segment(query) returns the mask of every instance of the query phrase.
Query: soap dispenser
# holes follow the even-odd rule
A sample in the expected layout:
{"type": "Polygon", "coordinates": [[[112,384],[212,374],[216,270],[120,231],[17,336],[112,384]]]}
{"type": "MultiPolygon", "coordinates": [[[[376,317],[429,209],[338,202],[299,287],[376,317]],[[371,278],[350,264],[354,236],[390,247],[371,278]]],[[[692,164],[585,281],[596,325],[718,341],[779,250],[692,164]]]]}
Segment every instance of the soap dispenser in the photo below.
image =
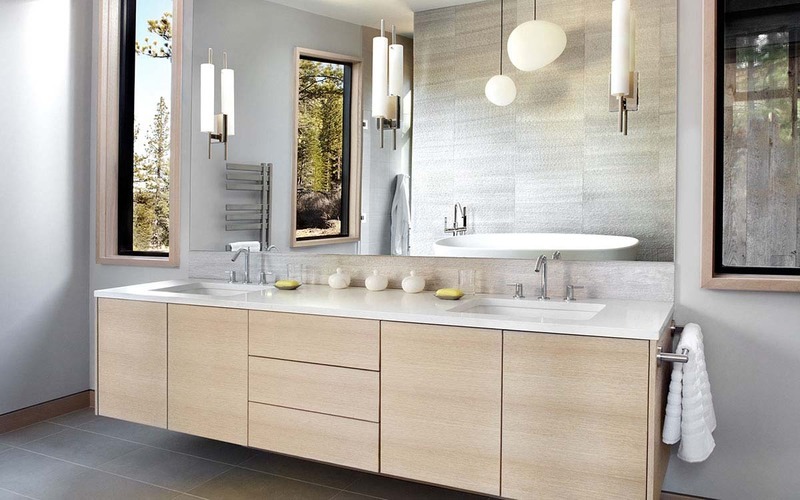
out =
{"type": "Polygon", "coordinates": [[[402,284],[403,290],[407,293],[413,294],[422,292],[425,288],[426,283],[424,278],[416,275],[415,271],[412,270],[409,276],[403,279],[402,284]]]}
{"type": "Polygon", "coordinates": [[[377,270],[373,270],[373,274],[365,279],[365,284],[366,288],[371,291],[381,291],[386,289],[388,285],[388,278],[379,274],[377,270]]]}

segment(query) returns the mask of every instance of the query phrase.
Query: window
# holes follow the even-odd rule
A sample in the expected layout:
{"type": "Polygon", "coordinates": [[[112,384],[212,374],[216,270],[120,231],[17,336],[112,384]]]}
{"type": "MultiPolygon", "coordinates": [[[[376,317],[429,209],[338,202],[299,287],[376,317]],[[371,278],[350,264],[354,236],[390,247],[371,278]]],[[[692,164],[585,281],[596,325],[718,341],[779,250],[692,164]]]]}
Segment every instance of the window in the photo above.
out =
{"type": "Polygon", "coordinates": [[[118,251],[123,255],[169,256],[170,124],[172,38],[172,0],[122,0],[120,48],[120,84],[118,230],[118,251]]]}
{"type": "Polygon", "coordinates": [[[715,288],[782,290],[800,290],[800,146],[798,124],[800,49],[800,0],[706,0],[705,20],[706,44],[716,50],[706,52],[704,91],[704,187],[704,209],[706,213],[704,286],[715,288]]]}
{"type": "Polygon", "coordinates": [[[360,130],[359,77],[360,63],[344,56],[299,50],[297,60],[296,115],[297,131],[295,153],[295,168],[294,225],[293,246],[319,245],[357,239],[358,227],[358,181],[360,177],[360,151],[357,146],[360,130]]]}
{"type": "Polygon", "coordinates": [[[97,202],[98,232],[97,259],[99,263],[176,266],[178,262],[178,208],[179,134],[170,131],[180,131],[180,44],[172,42],[181,38],[182,0],[102,0],[100,4],[102,20],[99,45],[97,202]]]}

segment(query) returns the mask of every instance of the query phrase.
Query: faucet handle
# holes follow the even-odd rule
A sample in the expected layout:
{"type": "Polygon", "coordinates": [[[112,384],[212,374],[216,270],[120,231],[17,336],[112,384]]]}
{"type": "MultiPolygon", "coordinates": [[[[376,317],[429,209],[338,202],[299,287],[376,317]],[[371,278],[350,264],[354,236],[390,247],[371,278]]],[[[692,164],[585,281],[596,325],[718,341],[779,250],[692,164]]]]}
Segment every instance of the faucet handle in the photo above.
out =
{"type": "Polygon", "coordinates": [[[523,283],[516,282],[514,283],[509,283],[506,285],[510,286],[514,286],[515,288],[515,292],[513,296],[514,299],[520,299],[525,298],[524,293],[524,287],[523,283]]]}
{"type": "Polygon", "coordinates": [[[237,274],[235,270],[231,270],[226,273],[228,277],[228,283],[237,283],[237,274]]]}
{"type": "Polygon", "coordinates": [[[568,285],[566,287],[566,292],[564,300],[566,302],[571,302],[576,300],[574,296],[574,290],[578,289],[582,289],[586,288],[584,286],[568,285]]]}

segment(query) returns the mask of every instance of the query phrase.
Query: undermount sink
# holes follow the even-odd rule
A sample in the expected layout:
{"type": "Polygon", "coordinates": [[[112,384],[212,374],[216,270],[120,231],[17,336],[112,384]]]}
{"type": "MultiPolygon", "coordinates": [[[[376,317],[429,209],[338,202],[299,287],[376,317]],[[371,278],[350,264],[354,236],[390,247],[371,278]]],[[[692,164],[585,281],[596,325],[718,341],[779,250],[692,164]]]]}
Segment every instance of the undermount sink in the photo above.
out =
{"type": "Polygon", "coordinates": [[[240,284],[230,283],[232,284],[218,283],[189,283],[191,284],[180,285],[153,290],[160,292],[195,295],[221,297],[232,297],[246,294],[250,292],[261,290],[263,287],[255,285],[240,284]]]}
{"type": "Polygon", "coordinates": [[[524,300],[492,298],[477,298],[451,308],[449,312],[455,312],[495,316],[512,319],[517,318],[529,320],[565,320],[586,321],[591,319],[605,308],[605,304],[552,301],[524,300]]]}

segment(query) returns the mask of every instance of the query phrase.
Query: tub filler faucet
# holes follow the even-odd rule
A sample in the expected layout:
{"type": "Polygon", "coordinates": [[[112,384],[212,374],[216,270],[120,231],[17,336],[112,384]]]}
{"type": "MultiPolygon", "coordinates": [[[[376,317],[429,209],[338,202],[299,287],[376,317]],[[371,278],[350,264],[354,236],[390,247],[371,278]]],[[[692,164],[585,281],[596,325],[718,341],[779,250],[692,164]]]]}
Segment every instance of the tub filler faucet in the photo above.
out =
{"type": "Polygon", "coordinates": [[[454,236],[463,235],[467,232],[467,220],[466,207],[463,207],[459,202],[454,205],[454,212],[453,225],[448,227],[448,220],[446,216],[444,220],[445,225],[444,232],[453,234],[454,236]]]}

